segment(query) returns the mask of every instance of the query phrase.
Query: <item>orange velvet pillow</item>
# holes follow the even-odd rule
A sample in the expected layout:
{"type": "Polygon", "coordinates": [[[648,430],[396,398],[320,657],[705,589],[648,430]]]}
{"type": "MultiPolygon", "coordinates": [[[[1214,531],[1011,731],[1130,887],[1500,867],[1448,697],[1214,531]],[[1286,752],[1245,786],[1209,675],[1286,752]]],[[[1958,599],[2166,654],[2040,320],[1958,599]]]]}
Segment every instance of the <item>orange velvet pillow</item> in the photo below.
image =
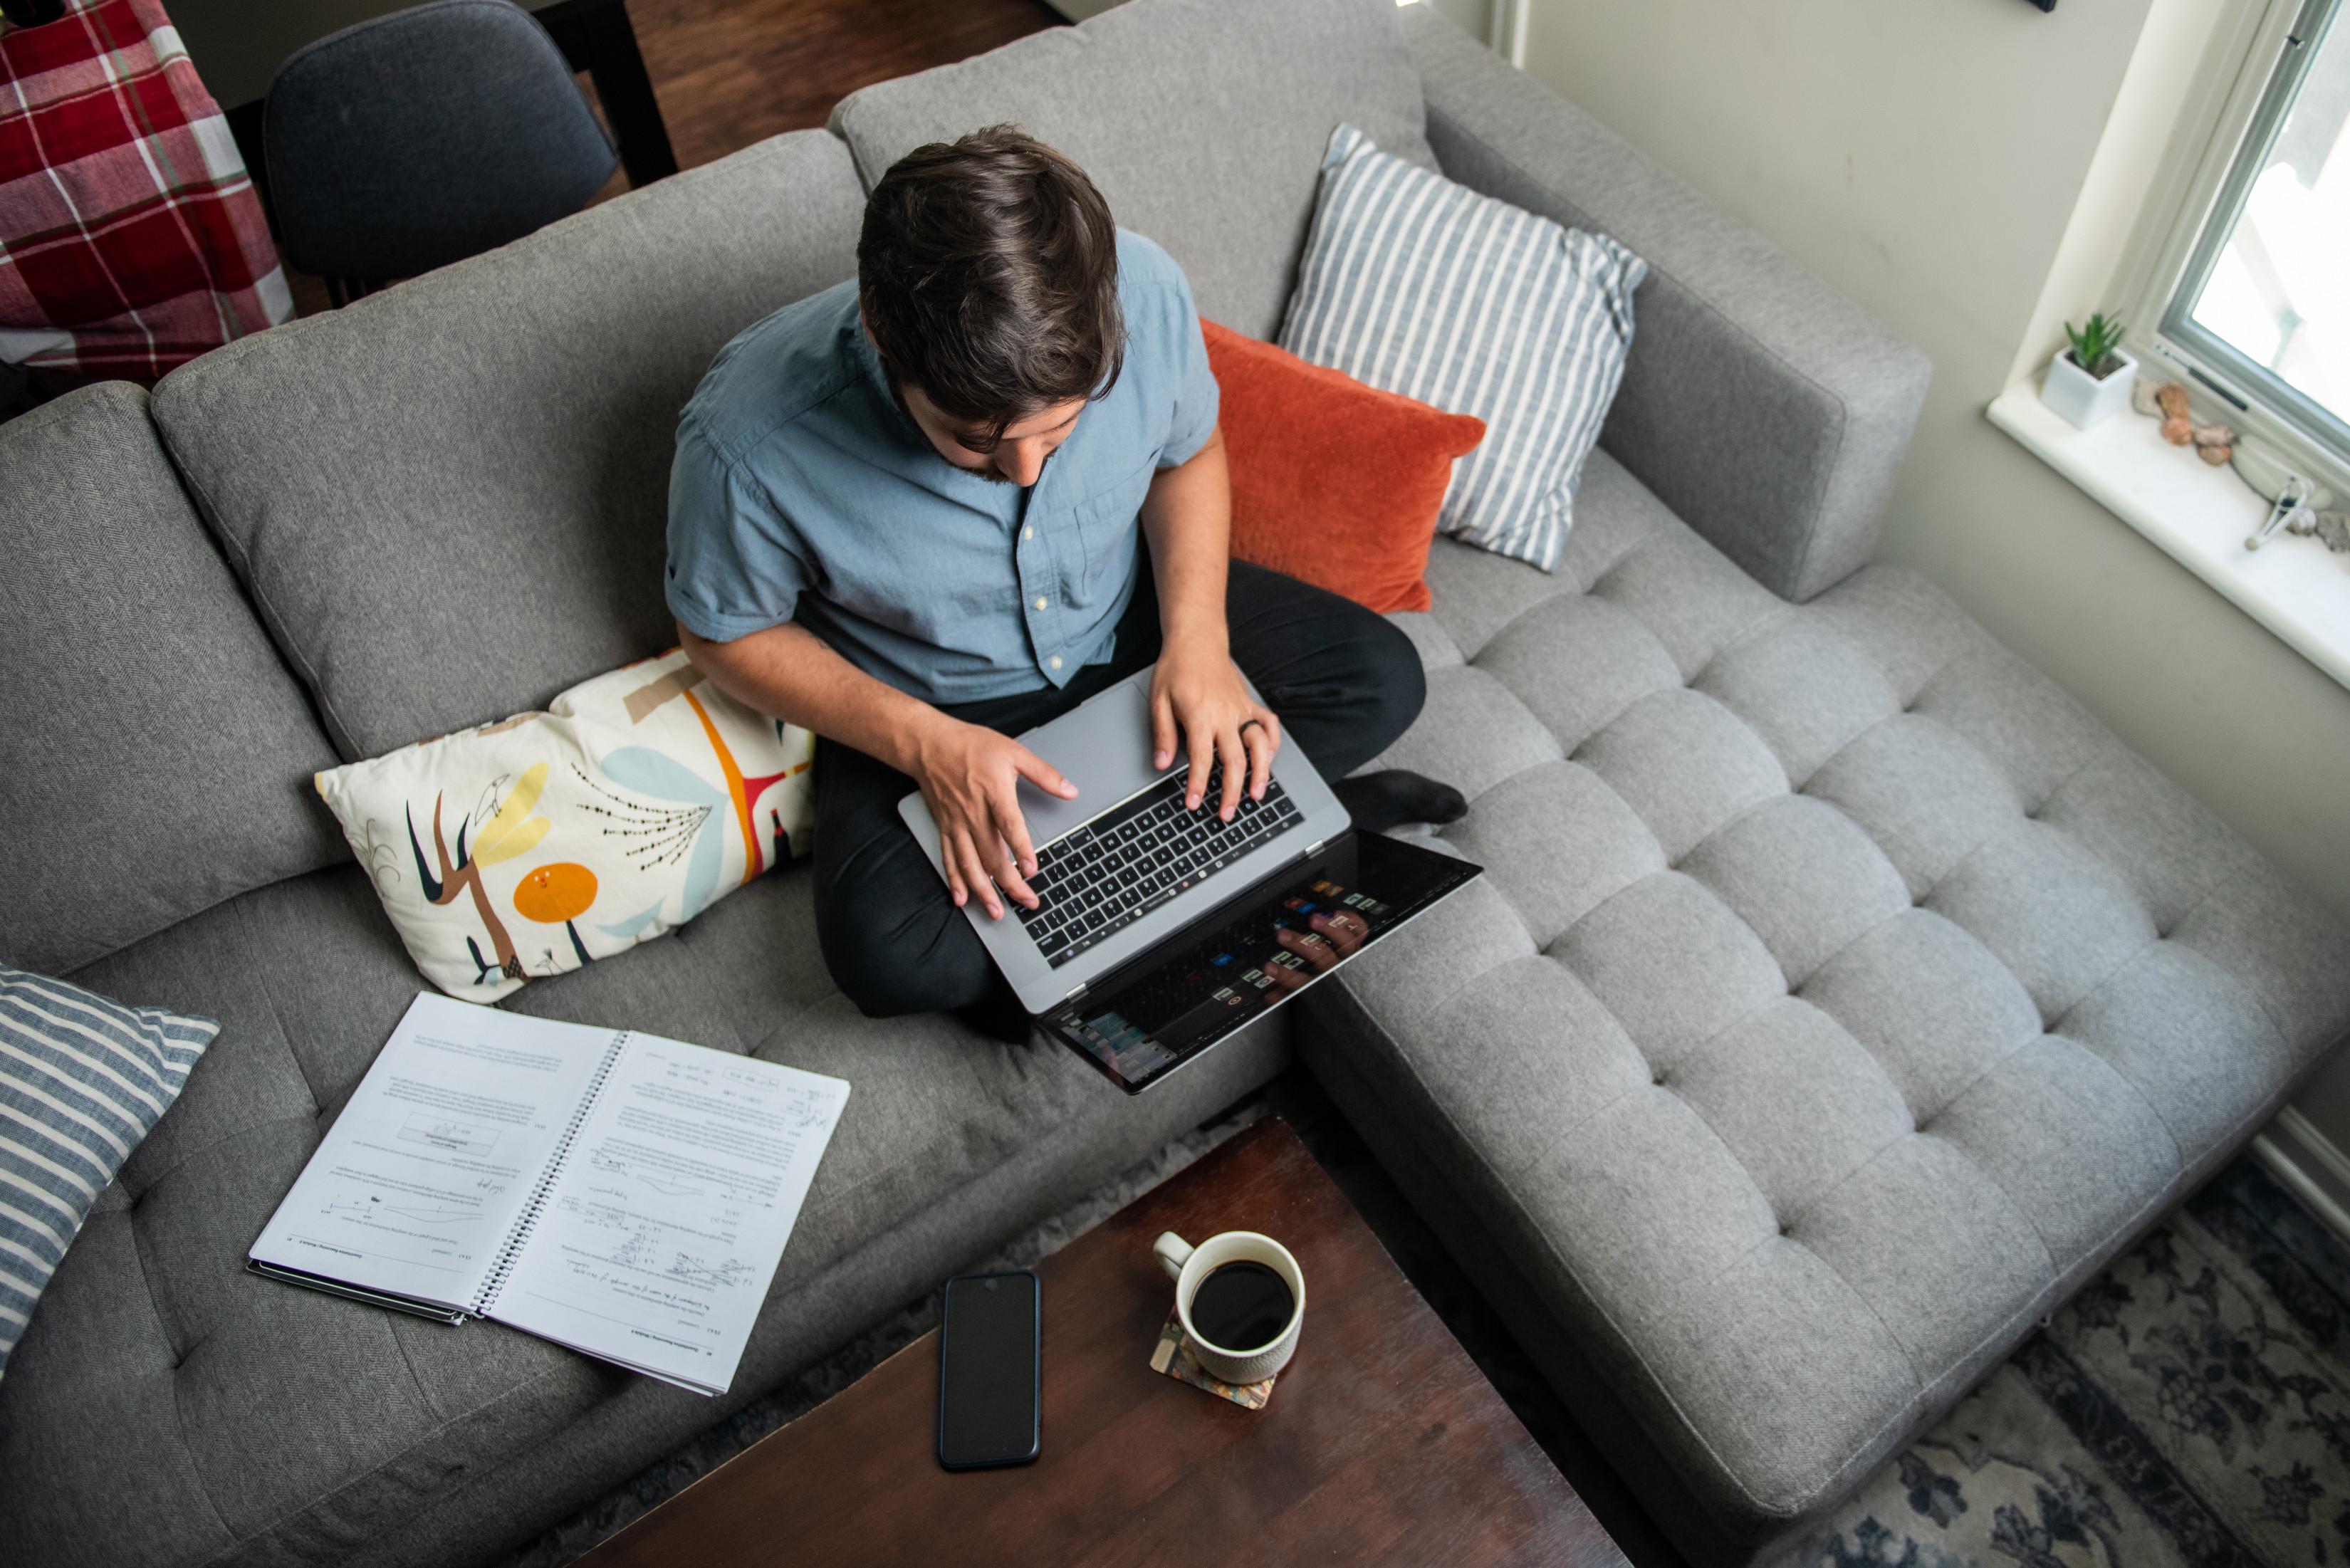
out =
{"type": "Polygon", "coordinates": [[[1486,430],[1476,417],[1447,413],[1404,396],[1370,388],[1341,371],[1321,367],[1203,319],[1206,351],[1221,390],[1221,420],[1232,475],[1232,555],[1344,595],[1377,611],[1427,610],[1433,600],[1422,576],[1454,459],[1471,452],[1486,430]]]}

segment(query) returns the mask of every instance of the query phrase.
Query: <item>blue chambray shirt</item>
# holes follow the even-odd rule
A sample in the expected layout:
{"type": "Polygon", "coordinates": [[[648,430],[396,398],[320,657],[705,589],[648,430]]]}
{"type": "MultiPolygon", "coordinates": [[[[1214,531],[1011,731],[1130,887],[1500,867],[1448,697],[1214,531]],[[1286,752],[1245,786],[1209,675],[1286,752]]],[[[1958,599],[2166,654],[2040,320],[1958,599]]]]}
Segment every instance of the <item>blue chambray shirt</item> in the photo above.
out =
{"type": "Polygon", "coordinates": [[[702,639],[724,642],[794,619],[868,674],[931,703],[961,703],[1066,684],[1085,665],[1106,660],[1138,579],[1139,510],[1155,472],[1190,460],[1213,433],[1220,403],[1188,284],[1177,264],[1148,238],[1118,232],[1119,290],[1128,337],[1123,371],[1108,397],[1088,405],[1030,491],[982,478],[945,461],[898,406],[859,321],[854,279],[783,308],[739,335],[723,348],[681,415],[671,483],[666,595],[675,618],[702,639]]]}

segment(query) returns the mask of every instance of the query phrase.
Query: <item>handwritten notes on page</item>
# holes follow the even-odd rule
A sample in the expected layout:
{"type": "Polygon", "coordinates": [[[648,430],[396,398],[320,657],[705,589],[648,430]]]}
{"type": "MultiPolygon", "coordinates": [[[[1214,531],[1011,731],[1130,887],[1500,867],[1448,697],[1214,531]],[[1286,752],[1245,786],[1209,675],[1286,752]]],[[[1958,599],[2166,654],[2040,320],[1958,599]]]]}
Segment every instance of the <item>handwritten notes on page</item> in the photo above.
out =
{"type": "Polygon", "coordinates": [[[632,1035],[577,1137],[489,1314],[502,1322],[700,1391],[721,1392],[729,1385],[850,1086],[841,1080],[644,1035],[632,1035]]]}

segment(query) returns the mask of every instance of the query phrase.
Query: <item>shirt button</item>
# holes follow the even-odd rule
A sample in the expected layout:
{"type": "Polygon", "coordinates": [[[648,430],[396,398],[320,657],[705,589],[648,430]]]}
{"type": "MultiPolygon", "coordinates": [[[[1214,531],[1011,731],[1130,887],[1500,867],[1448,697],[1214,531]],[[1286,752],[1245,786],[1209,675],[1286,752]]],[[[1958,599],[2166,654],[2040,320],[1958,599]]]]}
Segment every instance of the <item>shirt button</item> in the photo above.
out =
{"type": "Polygon", "coordinates": [[[1060,656],[1053,656],[1049,661],[1050,668],[1056,670],[1062,668],[1063,660],[1060,656]]]}
{"type": "Polygon", "coordinates": [[[1048,598],[1040,596],[1035,602],[1035,607],[1041,612],[1048,607],[1048,598]]]}
{"type": "Polygon", "coordinates": [[[1022,536],[1024,540],[1033,540],[1035,534],[1034,526],[1024,528],[1022,536]]]}

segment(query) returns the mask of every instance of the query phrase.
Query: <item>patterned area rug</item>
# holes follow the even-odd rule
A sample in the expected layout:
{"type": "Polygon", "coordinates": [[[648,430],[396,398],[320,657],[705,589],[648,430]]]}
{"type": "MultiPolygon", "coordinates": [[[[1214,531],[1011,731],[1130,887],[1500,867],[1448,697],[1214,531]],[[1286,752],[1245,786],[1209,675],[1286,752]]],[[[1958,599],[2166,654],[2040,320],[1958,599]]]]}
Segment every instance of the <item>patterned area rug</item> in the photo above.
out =
{"type": "Polygon", "coordinates": [[[1778,1568],[2337,1568],[2350,1551],[2350,1251],[2247,1158],[2239,1159],[2080,1293],[1931,1432],[1902,1454],[1817,1532],[1777,1558],[1778,1568]]]}

